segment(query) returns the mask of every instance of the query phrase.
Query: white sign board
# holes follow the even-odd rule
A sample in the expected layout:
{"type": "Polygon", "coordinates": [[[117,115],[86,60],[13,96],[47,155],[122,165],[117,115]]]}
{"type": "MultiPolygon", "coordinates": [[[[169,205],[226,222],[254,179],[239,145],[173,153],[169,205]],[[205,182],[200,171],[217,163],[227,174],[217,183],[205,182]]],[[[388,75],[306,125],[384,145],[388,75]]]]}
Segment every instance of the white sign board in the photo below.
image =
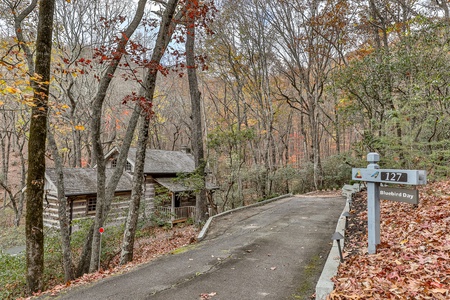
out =
{"type": "Polygon", "coordinates": [[[408,170],[386,169],[372,169],[352,168],[352,179],[354,180],[370,182],[385,183],[393,183],[411,185],[419,185],[427,183],[426,170],[408,170]]]}

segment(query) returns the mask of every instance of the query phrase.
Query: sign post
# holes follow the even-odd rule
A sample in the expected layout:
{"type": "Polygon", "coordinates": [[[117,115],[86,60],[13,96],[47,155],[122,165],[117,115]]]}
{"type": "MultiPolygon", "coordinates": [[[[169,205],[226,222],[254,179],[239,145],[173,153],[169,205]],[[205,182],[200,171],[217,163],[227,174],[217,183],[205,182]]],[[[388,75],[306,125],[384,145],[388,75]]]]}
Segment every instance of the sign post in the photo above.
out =
{"type": "Polygon", "coordinates": [[[101,255],[101,249],[102,239],[102,235],[104,232],[104,228],[102,227],[99,228],[100,238],[99,253],[98,269],[98,271],[100,271],[100,267],[101,255]]]}
{"type": "MultiPolygon", "coordinates": [[[[378,153],[372,152],[367,154],[368,167],[365,169],[352,168],[352,179],[367,182],[368,220],[368,254],[376,254],[376,247],[380,242],[380,183],[391,183],[411,185],[415,185],[426,184],[426,170],[407,170],[385,169],[380,169],[378,163],[380,158],[378,153]]],[[[417,192],[413,194],[405,191],[400,192],[400,189],[396,189],[388,190],[382,187],[383,199],[389,200],[409,202],[414,201],[418,201],[418,197],[417,192]],[[392,196],[397,196],[401,199],[393,199],[392,196]],[[401,195],[404,199],[398,196],[401,195]]]]}
{"type": "MultiPolygon", "coordinates": [[[[378,182],[368,182],[367,185],[368,224],[368,250],[369,254],[376,253],[376,247],[380,242],[380,193],[379,195],[380,183],[378,182]]],[[[379,160],[379,153],[369,153],[367,156],[367,160],[369,163],[367,169],[375,173],[379,169],[379,165],[377,163],[379,160]]]]}

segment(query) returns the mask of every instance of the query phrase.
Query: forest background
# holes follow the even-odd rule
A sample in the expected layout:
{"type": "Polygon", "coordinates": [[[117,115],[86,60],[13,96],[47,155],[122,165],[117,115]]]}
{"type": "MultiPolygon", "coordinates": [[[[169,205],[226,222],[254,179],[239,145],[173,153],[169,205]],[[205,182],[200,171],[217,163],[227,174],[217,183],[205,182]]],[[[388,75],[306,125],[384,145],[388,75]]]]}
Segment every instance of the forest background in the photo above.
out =
{"type": "MultiPolygon", "coordinates": [[[[192,70],[196,71],[201,109],[201,140],[207,174],[221,188],[215,195],[215,203],[223,209],[230,209],[281,194],[340,187],[350,180],[352,167],[364,166],[367,152],[380,152],[382,167],[427,170],[429,181],[448,177],[450,121],[449,14],[448,1],[410,0],[384,1],[278,1],[274,0],[204,1],[122,1],[56,0],[53,30],[48,106],[48,126],[49,142],[46,154],[49,165],[59,156],[64,167],[88,167],[102,163],[100,154],[128,143],[138,147],[139,139],[137,132],[127,142],[127,133],[138,105],[141,116],[151,111],[151,118],[141,117],[141,128],[148,126],[146,146],[154,149],[177,150],[186,145],[195,148],[198,120],[193,110],[192,70]],[[188,41],[194,34],[186,34],[195,27],[195,51],[188,52],[188,41]],[[172,20],[163,33],[164,16],[172,20]],[[152,93],[148,93],[150,80],[155,80],[152,93]],[[104,97],[100,106],[96,105],[102,92],[104,97]],[[142,14],[135,25],[139,10],[142,14]],[[190,54],[195,62],[188,63],[190,54]],[[144,98],[152,102],[144,105],[144,98]]],[[[38,16],[37,1],[5,0],[0,3],[0,133],[2,210],[13,209],[12,223],[19,224],[25,204],[21,191],[26,185],[31,108],[36,106],[33,83],[40,82],[33,69],[38,16]]]]}

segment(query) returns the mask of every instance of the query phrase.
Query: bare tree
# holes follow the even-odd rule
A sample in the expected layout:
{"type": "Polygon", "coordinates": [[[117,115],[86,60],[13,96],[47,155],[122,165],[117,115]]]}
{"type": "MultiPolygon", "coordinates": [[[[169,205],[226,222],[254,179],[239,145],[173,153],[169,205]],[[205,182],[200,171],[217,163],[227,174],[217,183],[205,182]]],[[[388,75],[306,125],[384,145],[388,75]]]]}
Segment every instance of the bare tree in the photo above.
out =
{"type": "Polygon", "coordinates": [[[63,259],[64,279],[66,283],[75,278],[75,272],[72,259],[72,253],[70,243],[70,228],[71,224],[67,214],[67,199],[65,196],[65,189],[64,182],[63,165],[62,160],[58,152],[58,148],[53,134],[50,128],[48,128],[48,143],[52,153],[54,159],[57,178],[56,182],[57,188],[57,198],[59,203],[58,208],[58,215],[62,249],[63,255],[63,259]]]}
{"type": "Polygon", "coordinates": [[[35,105],[32,109],[28,150],[29,151],[28,160],[26,224],[26,247],[27,269],[27,284],[30,292],[36,292],[43,289],[44,252],[43,211],[44,186],[45,174],[45,158],[47,123],[48,103],[52,41],[53,21],[53,17],[55,5],[55,0],[42,0],[39,5],[39,21],[37,27],[35,75],[33,80],[34,100],[35,105]]]}
{"type": "Polygon", "coordinates": [[[277,44],[280,66],[279,71],[291,85],[291,90],[279,89],[279,93],[292,107],[301,113],[302,124],[305,134],[304,138],[308,143],[310,159],[314,167],[314,182],[316,190],[321,188],[323,179],[320,148],[322,135],[321,121],[322,117],[320,108],[326,82],[333,65],[333,58],[336,53],[333,45],[337,45],[341,35],[341,25],[344,21],[347,6],[344,1],[306,1],[298,0],[275,5],[269,2],[270,12],[273,17],[270,21],[279,38],[277,44]],[[331,13],[335,18],[327,18],[331,13]]]}
{"type": "MultiPolygon", "coordinates": [[[[91,144],[89,137],[91,130],[89,123],[92,117],[90,103],[99,87],[100,78],[108,75],[104,72],[110,71],[109,66],[110,55],[117,44],[117,33],[122,31],[128,20],[125,16],[133,14],[133,7],[121,1],[93,1],[81,0],[75,5],[64,0],[60,0],[56,14],[56,21],[58,25],[55,29],[57,51],[55,56],[54,83],[58,88],[52,93],[56,115],[51,121],[60,123],[60,131],[67,130],[69,134],[55,136],[59,145],[63,145],[66,150],[64,160],[73,167],[78,167],[95,164],[92,158],[91,144]],[[84,130],[73,130],[80,127],[84,130]]],[[[107,121],[102,128],[102,143],[106,137],[113,142],[115,136],[107,137],[110,130],[116,130],[115,126],[107,126],[107,121]]],[[[123,94],[117,95],[115,105],[125,96],[125,92],[133,83],[137,85],[134,80],[130,80],[126,87],[122,87],[123,94]]],[[[116,89],[110,88],[106,96],[105,102],[116,96],[116,89]]],[[[111,117],[104,108],[104,120],[111,117]]],[[[123,59],[119,65],[119,73],[124,71],[120,69],[123,59]]],[[[119,106],[123,111],[126,106],[119,106]]],[[[113,83],[114,78],[110,78],[113,83]]]]}
{"type": "Polygon", "coordinates": [[[100,241],[100,237],[99,228],[102,227],[107,215],[107,208],[112,200],[114,193],[125,164],[125,156],[127,151],[121,154],[120,165],[116,169],[111,183],[107,189],[114,191],[107,194],[106,178],[105,171],[105,162],[103,148],[101,141],[101,130],[102,110],[108,88],[111,82],[113,76],[125,52],[125,48],[130,38],[138,26],[144,14],[145,6],[148,0],[139,0],[135,16],[127,28],[123,32],[111,61],[104,75],[100,81],[96,96],[93,100],[92,105],[93,109],[92,114],[92,121],[91,125],[92,135],[93,155],[97,164],[97,196],[96,213],[93,226],[90,231],[90,235],[93,239],[88,238],[84,248],[84,253],[86,254],[80,263],[79,268],[79,274],[85,271],[86,262],[90,260],[89,271],[94,271],[98,268],[100,241]],[[90,241],[92,241],[92,245],[90,246],[90,241]]]}
{"type": "Polygon", "coordinates": [[[142,196],[142,187],[144,176],[144,170],[145,156],[149,133],[149,127],[151,115],[152,103],[156,86],[156,81],[160,62],[171,39],[174,29],[176,25],[173,20],[176,10],[178,4],[178,0],[169,0],[165,5],[156,43],[154,47],[144,83],[143,92],[144,101],[138,104],[142,106],[144,115],[141,120],[141,124],[139,130],[139,134],[133,180],[132,194],[131,198],[129,211],[123,238],[120,263],[125,264],[133,259],[133,252],[134,242],[141,196],[142,196]]]}
{"type": "Polygon", "coordinates": [[[206,221],[207,217],[207,196],[205,184],[205,170],[206,164],[204,152],[201,104],[201,94],[198,87],[197,70],[195,58],[196,20],[200,8],[192,1],[187,1],[186,24],[186,60],[188,71],[189,89],[190,93],[192,118],[192,146],[194,155],[196,171],[202,183],[198,186],[199,190],[196,196],[196,214],[195,219],[198,224],[206,221]]]}
{"type": "Polygon", "coordinates": [[[10,112],[9,109],[2,108],[1,113],[4,119],[4,132],[0,133],[1,140],[2,160],[2,175],[0,178],[0,185],[5,189],[4,206],[8,203],[6,200],[8,195],[15,215],[14,220],[14,226],[18,227],[20,224],[25,200],[25,196],[22,191],[26,184],[26,162],[24,150],[27,142],[26,133],[28,131],[29,123],[29,116],[27,110],[23,109],[20,104],[13,101],[13,105],[10,105],[10,112]],[[15,183],[8,181],[9,165],[11,164],[10,157],[12,151],[16,153],[19,158],[20,173],[18,187],[15,187],[15,183]]]}

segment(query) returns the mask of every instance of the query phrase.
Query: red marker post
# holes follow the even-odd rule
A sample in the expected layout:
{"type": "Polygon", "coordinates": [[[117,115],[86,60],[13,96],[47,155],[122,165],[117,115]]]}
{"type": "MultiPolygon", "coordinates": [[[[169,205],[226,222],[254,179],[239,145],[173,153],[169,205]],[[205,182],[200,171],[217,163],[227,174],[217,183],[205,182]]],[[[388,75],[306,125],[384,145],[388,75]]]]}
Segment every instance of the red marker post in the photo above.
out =
{"type": "Polygon", "coordinates": [[[98,269],[99,271],[100,269],[101,253],[102,235],[104,232],[104,228],[102,227],[99,228],[100,238],[99,254],[98,269]]]}

